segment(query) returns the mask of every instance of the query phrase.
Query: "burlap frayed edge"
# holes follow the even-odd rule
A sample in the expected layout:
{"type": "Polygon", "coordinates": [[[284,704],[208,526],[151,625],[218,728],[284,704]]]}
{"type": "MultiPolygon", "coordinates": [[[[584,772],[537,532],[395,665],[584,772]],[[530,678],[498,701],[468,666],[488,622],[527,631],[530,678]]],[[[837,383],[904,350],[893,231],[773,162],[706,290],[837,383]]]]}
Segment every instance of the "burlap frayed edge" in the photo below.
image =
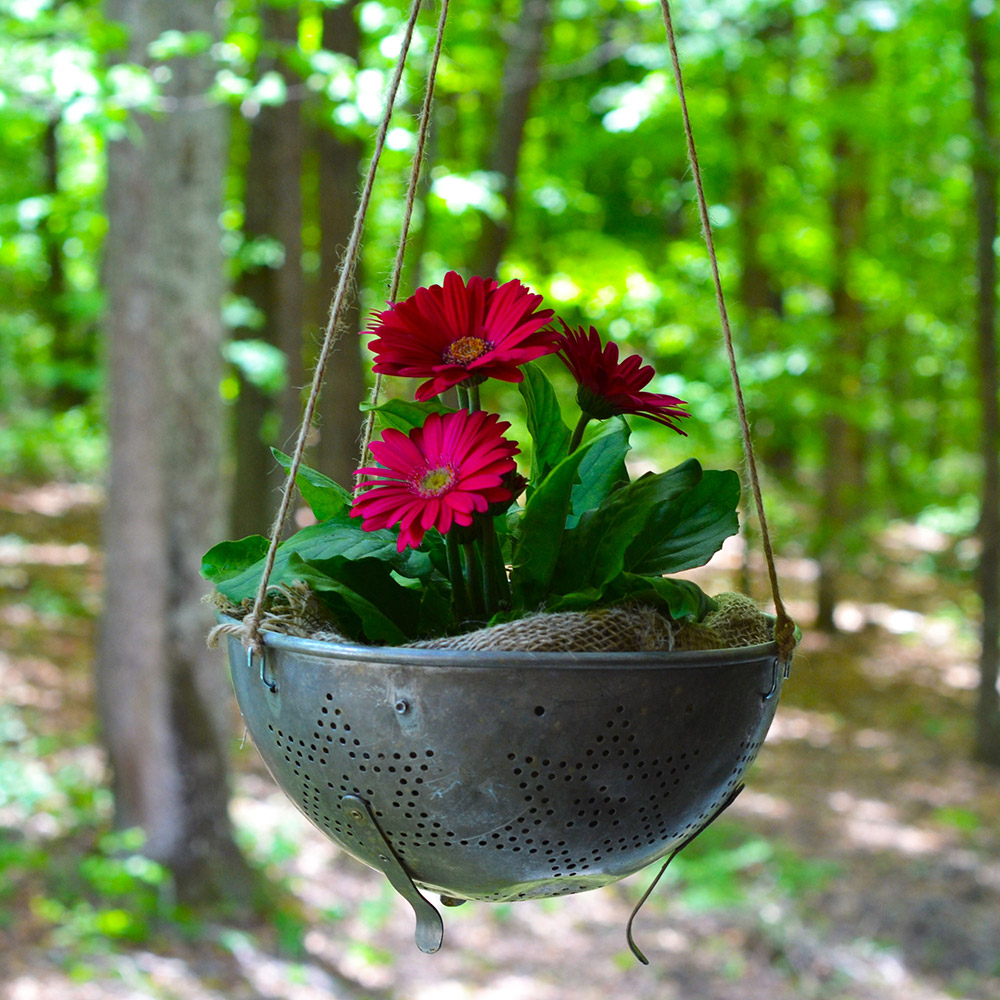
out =
{"type": "MultiPolygon", "coordinates": [[[[344,636],[332,628],[328,618],[324,616],[311,590],[303,583],[279,585],[269,588],[267,602],[260,618],[259,629],[297,637],[334,642],[348,642],[344,636]]],[[[224,637],[231,636],[242,638],[246,630],[246,624],[252,610],[253,601],[249,599],[237,605],[216,591],[204,597],[204,601],[220,613],[238,621],[218,624],[208,632],[207,643],[210,648],[216,648],[224,637]]]]}
{"type": "MultiPolygon", "coordinates": [[[[774,619],[764,614],[750,598],[736,593],[723,593],[714,598],[718,607],[699,623],[676,622],[649,606],[624,605],[579,612],[536,613],[516,620],[458,635],[406,643],[409,648],[480,651],[569,652],[623,652],[701,650],[737,648],[774,641],[774,619]]],[[[323,615],[314,596],[304,584],[272,587],[259,629],[305,638],[343,643],[351,641],[335,630],[323,615]]],[[[216,625],[208,635],[208,645],[216,647],[224,636],[244,636],[252,602],[235,605],[216,593],[205,599],[220,612],[239,621],[216,625]]]]}

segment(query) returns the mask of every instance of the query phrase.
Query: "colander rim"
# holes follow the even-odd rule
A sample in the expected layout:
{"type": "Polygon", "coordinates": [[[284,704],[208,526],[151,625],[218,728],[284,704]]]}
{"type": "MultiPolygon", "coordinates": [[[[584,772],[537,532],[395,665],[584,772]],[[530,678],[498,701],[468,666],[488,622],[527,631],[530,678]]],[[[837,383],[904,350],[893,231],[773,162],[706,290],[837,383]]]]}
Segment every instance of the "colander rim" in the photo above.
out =
{"type": "MultiPolygon", "coordinates": [[[[527,668],[546,669],[563,666],[581,669],[635,668],[644,669],[715,667],[777,658],[780,652],[775,641],[760,644],[725,649],[633,652],[572,652],[492,651],[362,645],[299,637],[272,631],[261,631],[261,638],[266,648],[322,659],[433,667],[492,668],[517,666],[527,668]]],[[[223,623],[240,624],[237,619],[219,613],[216,618],[223,623]]]]}

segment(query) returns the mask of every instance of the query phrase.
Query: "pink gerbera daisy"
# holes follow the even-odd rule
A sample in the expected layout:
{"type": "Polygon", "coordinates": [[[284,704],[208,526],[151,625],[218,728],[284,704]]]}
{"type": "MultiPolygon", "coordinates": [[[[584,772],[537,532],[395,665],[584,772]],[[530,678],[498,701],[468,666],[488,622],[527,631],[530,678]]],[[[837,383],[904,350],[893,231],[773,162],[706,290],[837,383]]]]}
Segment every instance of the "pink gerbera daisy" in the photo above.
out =
{"type": "Polygon", "coordinates": [[[656,372],[638,355],[632,355],[619,362],[618,346],[611,341],[604,346],[598,333],[592,325],[587,334],[582,327],[574,330],[561,320],[563,331],[558,340],[558,354],[578,383],[577,401],[584,415],[601,421],[615,415],[639,414],[670,427],[682,435],[687,435],[674,421],[691,415],[682,408],[686,403],[675,396],[643,391],[656,372]]]}
{"type": "Polygon", "coordinates": [[[371,477],[354,501],[350,516],[362,516],[365,531],[400,525],[397,549],[420,546],[425,531],[433,527],[445,534],[453,525],[470,526],[474,514],[486,512],[490,504],[511,499],[511,491],[503,482],[503,477],[515,469],[514,455],[520,450],[516,444],[501,435],[511,424],[501,421],[495,413],[459,411],[442,415],[430,414],[423,425],[407,434],[395,429],[387,429],[380,440],[369,446],[379,466],[358,469],[357,476],[371,477]]]}
{"type": "Polygon", "coordinates": [[[376,358],[374,369],[378,373],[429,379],[417,388],[416,399],[428,400],[464,380],[475,386],[487,378],[519,383],[524,377],[518,366],[554,351],[557,332],[544,328],[553,316],[552,310],[538,310],[543,299],[515,279],[500,286],[492,280],[471,276],[467,285],[455,271],[447,273],[442,284],[419,289],[409,298],[377,313],[369,329],[379,336],[370,345],[376,358]]]}

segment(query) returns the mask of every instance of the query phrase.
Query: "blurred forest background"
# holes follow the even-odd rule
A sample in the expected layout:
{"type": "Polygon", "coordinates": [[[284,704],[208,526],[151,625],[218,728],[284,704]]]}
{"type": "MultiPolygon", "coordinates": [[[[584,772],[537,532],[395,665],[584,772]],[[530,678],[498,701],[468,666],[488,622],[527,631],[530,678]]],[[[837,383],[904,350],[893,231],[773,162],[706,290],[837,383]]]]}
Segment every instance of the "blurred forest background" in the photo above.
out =
{"type": "MultiPolygon", "coordinates": [[[[379,880],[330,848],[275,791],[250,750],[238,752],[239,728],[219,654],[205,654],[198,559],[216,539],[267,531],[281,484],[268,447],[290,448],[408,11],[400,0],[0,0],[0,946],[0,997],[359,998],[654,998],[995,999],[1000,993],[1000,709],[996,688],[1000,590],[1000,485],[996,323],[1000,14],[990,0],[682,0],[673,15],[781,572],[806,639],[774,729],[738,805],[688,851],[644,917],[653,972],[632,965],[620,929],[644,881],[550,903],[462,909],[441,957],[414,954],[408,911],[379,880]]],[[[652,0],[466,0],[451,11],[401,295],[452,270],[525,280],[569,322],[592,324],[660,372],[652,388],[690,401],[689,439],[671,441],[636,422],[637,460],[663,466],[693,455],[710,467],[741,463],[738,430],[659,8],[652,0]]],[[[368,376],[355,332],[386,298],[437,8],[422,11],[373,197],[353,311],[330,368],[308,461],[342,483],[351,481],[368,376]]],[[[753,521],[703,579],[767,597],[753,521]]]]}

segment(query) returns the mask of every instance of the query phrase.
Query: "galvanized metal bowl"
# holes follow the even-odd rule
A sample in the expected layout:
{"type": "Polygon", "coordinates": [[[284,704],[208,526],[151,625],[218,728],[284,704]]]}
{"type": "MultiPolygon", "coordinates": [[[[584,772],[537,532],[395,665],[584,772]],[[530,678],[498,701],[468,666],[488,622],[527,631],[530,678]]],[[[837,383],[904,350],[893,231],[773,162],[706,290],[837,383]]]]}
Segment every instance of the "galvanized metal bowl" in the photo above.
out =
{"type": "Polygon", "coordinates": [[[228,640],[232,679],[247,728],[275,781],[314,824],[353,857],[385,873],[415,906],[413,884],[455,900],[510,901],[580,892],[611,883],[670,853],[704,827],[731,797],[756,756],[775,712],[783,676],[775,643],[728,650],[663,653],[492,653],[344,645],[264,633],[265,656],[250,658],[237,639],[228,640]]]}

